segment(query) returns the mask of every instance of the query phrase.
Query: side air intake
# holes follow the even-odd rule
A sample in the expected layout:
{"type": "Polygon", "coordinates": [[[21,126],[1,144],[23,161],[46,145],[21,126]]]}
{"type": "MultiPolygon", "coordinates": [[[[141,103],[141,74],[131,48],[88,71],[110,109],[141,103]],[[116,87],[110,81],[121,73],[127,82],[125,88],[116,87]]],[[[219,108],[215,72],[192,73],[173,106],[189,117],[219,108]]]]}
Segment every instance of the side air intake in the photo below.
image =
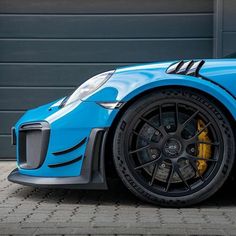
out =
{"type": "Polygon", "coordinates": [[[166,73],[171,74],[179,74],[186,75],[190,76],[199,77],[199,71],[203,65],[205,61],[201,60],[196,61],[192,60],[190,61],[180,61],[171,65],[166,71],[166,73]]]}

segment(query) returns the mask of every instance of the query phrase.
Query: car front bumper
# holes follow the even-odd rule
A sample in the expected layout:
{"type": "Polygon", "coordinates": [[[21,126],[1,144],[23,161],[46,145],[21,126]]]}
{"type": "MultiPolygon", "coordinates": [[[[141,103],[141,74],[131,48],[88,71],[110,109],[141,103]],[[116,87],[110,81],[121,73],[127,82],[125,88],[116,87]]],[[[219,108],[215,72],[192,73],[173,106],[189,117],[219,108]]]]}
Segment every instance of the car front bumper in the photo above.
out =
{"type": "Polygon", "coordinates": [[[9,181],[26,185],[46,187],[79,188],[84,189],[106,189],[106,183],[104,163],[105,148],[108,131],[113,119],[119,110],[107,109],[94,102],[80,102],[78,105],[71,108],[55,108],[51,112],[51,105],[40,107],[25,113],[25,115],[18,121],[13,130],[12,134],[17,147],[17,169],[12,172],[8,177],[9,181]]]}
{"type": "Polygon", "coordinates": [[[35,176],[32,175],[22,174],[18,168],[12,171],[8,177],[8,180],[12,182],[28,186],[43,187],[47,188],[51,187],[55,188],[90,189],[107,189],[106,177],[105,172],[104,162],[105,154],[105,145],[108,132],[108,129],[93,129],[89,138],[89,142],[88,142],[85,155],[86,157],[84,161],[80,176],[55,177],[35,176]]]}

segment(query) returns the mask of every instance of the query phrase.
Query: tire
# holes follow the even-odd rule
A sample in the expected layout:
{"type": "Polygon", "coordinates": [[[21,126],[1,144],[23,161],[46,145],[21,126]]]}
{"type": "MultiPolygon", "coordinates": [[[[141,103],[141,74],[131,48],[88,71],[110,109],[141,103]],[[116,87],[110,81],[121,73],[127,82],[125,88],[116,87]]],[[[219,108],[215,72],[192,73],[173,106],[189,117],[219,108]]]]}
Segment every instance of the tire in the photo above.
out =
{"type": "Polygon", "coordinates": [[[200,202],[212,196],[223,184],[226,180],[233,166],[235,154],[235,144],[234,135],[230,124],[223,111],[213,100],[202,94],[190,89],[171,88],[167,88],[151,93],[140,98],[133,103],[126,109],[117,125],[114,133],[113,146],[113,157],[115,166],[119,176],[125,185],[131,192],[144,201],[163,206],[174,207],[182,207],[192,205],[200,202]]]}

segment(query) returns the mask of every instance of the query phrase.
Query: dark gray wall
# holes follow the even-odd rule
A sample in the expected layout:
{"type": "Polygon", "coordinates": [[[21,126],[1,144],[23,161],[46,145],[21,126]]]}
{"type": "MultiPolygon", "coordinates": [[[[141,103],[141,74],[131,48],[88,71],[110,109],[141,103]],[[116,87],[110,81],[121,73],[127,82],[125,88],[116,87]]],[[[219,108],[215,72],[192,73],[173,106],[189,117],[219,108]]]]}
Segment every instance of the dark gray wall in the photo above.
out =
{"type": "Polygon", "coordinates": [[[0,0],[0,158],[11,158],[15,156],[14,148],[10,146],[10,128],[22,114],[26,110],[65,95],[92,75],[112,68],[126,64],[185,58],[191,58],[212,57],[213,39],[213,0],[103,0],[0,0]]]}
{"type": "Polygon", "coordinates": [[[215,38],[214,53],[215,57],[219,57],[218,58],[227,56],[233,53],[236,53],[236,1],[234,0],[215,0],[215,38]]]}

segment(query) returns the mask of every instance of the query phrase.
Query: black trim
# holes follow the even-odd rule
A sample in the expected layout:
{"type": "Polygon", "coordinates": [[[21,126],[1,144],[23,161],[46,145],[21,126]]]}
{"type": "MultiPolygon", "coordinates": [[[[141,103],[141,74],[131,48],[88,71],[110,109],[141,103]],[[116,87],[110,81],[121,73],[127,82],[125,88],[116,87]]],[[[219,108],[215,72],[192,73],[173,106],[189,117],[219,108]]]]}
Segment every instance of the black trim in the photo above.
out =
{"type": "Polygon", "coordinates": [[[191,66],[186,72],[186,75],[198,77],[199,75],[200,77],[199,72],[201,68],[205,62],[202,60],[200,61],[194,62],[191,66]]]}
{"type": "Polygon", "coordinates": [[[177,70],[178,69],[181,67],[179,66],[183,64],[183,61],[180,61],[175,63],[171,65],[170,65],[166,71],[166,73],[171,74],[175,73],[177,70]]]}
{"type": "Polygon", "coordinates": [[[107,187],[105,172],[105,145],[108,132],[108,129],[104,128],[96,128],[91,131],[89,138],[89,141],[87,145],[81,173],[81,176],[85,176],[83,177],[86,178],[88,182],[99,183],[105,186],[105,190],[107,187]]]}
{"type": "Polygon", "coordinates": [[[177,65],[176,67],[176,71],[178,71],[182,66],[183,64],[184,66],[184,61],[180,61],[177,65]]]}
{"type": "Polygon", "coordinates": [[[102,190],[107,189],[107,186],[103,184],[99,183],[94,183],[92,182],[88,183],[86,179],[82,176],[74,177],[39,177],[21,174],[18,169],[16,169],[12,171],[8,177],[8,181],[26,186],[46,188],[55,188],[76,189],[98,189],[102,190]]]}
{"type": "Polygon", "coordinates": [[[12,145],[16,145],[16,132],[15,127],[12,127],[11,130],[11,143],[12,145]]]}
{"type": "Polygon", "coordinates": [[[196,61],[192,60],[190,61],[183,61],[177,62],[168,67],[166,71],[167,74],[181,74],[191,76],[200,77],[199,72],[201,68],[205,62],[204,60],[200,60],[196,61]]]}
{"type": "Polygon", "coordinates": [[[189,61],[188,61],[184,63],[178,71],[178,74],[186,74],[186,72],[190,69],[194,62],[193,60],[189,61]]]}
{"type": "Polygon", "coordinates": [[[45,124],[45,123],[49,124],[46,122],[38,122],[34,123],[30,123],[22,124],[20,128],[20,131],[27,130],[41,130],[41,129],[46,127],[49,126],[45,124]]]}
{"type": "Polygon", "coordinates": [[[44,121],[41,122],[25,123],[20,126],[19,131],[19,140],[18,138],[19,146],[18,144],[19,152],[19,166],[23,169],[36,169],[42,166],[46,156],[48,148],[50,133],[50,126],[48,122],[44,121]],[[40,153],[36,155],[39,155],[39,163],[37,163],[37,165],[32,166],[27,163],[28,159],[26,158],[27,148],[32,148],[31,146],[27,147],[26,146],[26,141],[27,133],[33,131],[40,132],[40,137],[41,143],[38,143],[40,152],[40,153]]]}
{"type": "Polygon", "coordinates": [[[74,146],[70,148],[60,151],[54,152],[53,155],[62,155],[68,153],[77,149],[82,146],[86,142],[87,138],[84,138],[84,139],[74,146]]]}
{"type": "Polygon", "coordinates": [[[48,167],[53,168],[61,167],[64,166],[69,165],[81,160],[82,159],[82,155],[80,156],[79,157],[69,161],[61,163],[53,164],[49,164],[48,167]]]}
{"type": "Polygon", "coordinates": [[[105,171],[105,146],[108,132],[108,128],[96,128],[91,131],[88,141],[82,167],[81,174],[80,176],[72,177],[41,177],[21,174],[18,169],[13,170],[8,177],[9,181],[20,184],[30,186],[50,188],[52,187],[57,188],[82,189],[107,189],[107,185],[105,171]]]}

